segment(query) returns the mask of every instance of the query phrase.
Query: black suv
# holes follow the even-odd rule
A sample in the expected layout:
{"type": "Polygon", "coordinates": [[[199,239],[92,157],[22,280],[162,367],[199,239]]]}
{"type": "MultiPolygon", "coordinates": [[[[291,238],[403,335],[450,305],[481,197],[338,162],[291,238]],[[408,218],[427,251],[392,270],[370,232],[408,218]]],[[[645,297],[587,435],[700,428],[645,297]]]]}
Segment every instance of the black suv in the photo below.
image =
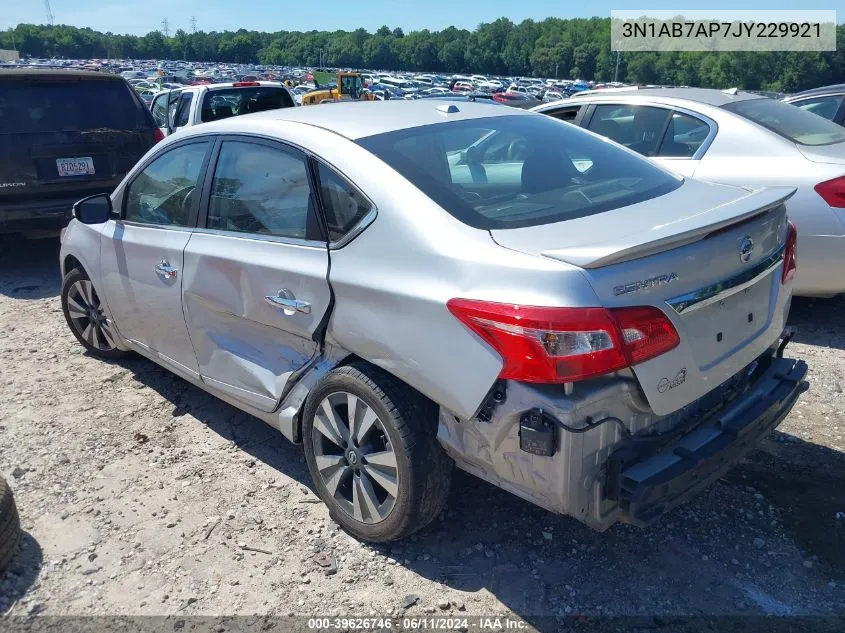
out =
{"type": "Polygon", "coordinates": [[[127,172],[161,137],[149,111],[128,83],[119,76],[96,72],[42,69],[0,70],[0,238],[16,232],[33,237],[56,234],[69,220],[73,203],[95,193],[112,191],[127,172]]]}

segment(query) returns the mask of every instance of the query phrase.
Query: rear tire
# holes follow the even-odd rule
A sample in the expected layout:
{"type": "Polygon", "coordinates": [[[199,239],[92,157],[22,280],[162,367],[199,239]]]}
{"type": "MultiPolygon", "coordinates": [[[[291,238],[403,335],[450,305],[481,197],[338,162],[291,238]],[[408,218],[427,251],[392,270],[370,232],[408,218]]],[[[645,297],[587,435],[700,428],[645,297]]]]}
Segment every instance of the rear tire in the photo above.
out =
{"type": "Polygon", "coordinates": [[[0,477],[0,573],[8,566],[17,551],[21,533],[19,517],[11,490],[5,480],[0,477]]]}
{"type": "Polygon", "coordinates": [[[306,401],[303,420],[303,441],[308,468],[318,494],[328,507],[331,517],[352,535],[367,542],[385,542],[400,539],[425,527],[439,515],[445,505],[450,487],[453,463],[443,451],[436,438],[438,419],[437,406],[391,375],[365,362],[333,369],[317,384],[306,401]],[[355,410],[350,421],[350,409],[355,410]]]}
{"type": "Polygon", "coordinates": [[[90,354],[105,359],[115,360],[131,356],[133,352],[121,350],[117,347],[118,335],[111,321],[104,313],[99,296],[90,279],[82,269],[74,268],[66,274],[62,283],[61,296],[62,309],[69,328],[79,342],[90,354]]]}

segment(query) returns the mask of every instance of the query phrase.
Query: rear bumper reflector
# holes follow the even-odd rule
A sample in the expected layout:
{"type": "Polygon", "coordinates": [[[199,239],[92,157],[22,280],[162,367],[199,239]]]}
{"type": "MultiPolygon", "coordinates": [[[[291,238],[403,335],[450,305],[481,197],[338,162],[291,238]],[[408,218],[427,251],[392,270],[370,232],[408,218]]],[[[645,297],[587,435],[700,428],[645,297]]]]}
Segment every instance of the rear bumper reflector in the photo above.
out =
{"type": "Polygon", "coordinates": [[[619,503],[628,522],[641,526],[646,525],[722,476],[742,457],[754,449],[759,439],[773,430],[791,410],[798,398],[808,387],[806,380],[807,366],[805,362],[784,358],[772,358],[770,364],[745,393],[711,418],[688,433],[679,437],[655,453],[651,452],[639,460],[630,461],[631,447],[624,445],[611,455],[605,491],[606,497],[619,503]]]}

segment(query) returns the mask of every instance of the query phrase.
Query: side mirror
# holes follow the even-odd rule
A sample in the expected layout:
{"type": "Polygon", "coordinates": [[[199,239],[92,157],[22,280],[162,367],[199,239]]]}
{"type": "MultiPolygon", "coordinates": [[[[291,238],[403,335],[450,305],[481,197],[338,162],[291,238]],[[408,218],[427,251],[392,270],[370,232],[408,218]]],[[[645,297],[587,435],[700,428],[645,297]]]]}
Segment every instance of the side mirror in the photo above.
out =
{"type": "Polygon", "coordinates": [[[106,193],[101,193],[83,199],[74,204],[73,209],[73,216],[82,223],[87,224],[100,224],[106,222],[109,218],[112,211],[112,207],[110,195],[106,193]]]}

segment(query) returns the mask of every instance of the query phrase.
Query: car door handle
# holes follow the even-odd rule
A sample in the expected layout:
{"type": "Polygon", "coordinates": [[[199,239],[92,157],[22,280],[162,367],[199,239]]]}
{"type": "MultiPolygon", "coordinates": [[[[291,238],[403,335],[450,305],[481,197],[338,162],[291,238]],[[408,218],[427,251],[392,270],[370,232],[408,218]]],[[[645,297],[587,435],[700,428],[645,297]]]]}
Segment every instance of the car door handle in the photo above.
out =
{"type": "Polygon", "coordinates": [[[293,294],[290,290],[284,289],[279,291],[276,295],[271,295],[265,296],[265,301],[272,306],[283,309],[285,314],[290,316],[297,312],[306,314],[310,314],[312,305],[308,302],[295,299],[293,294]]]}
{"type": "Polygon", "coordinates": [[[176,278],[178,270],[174,267],[170,265],[166,259],[162,259],[161,262],[156,265],[155,268],[156,273],[162,278],[166,280],[171,280],[176,278]]]}

